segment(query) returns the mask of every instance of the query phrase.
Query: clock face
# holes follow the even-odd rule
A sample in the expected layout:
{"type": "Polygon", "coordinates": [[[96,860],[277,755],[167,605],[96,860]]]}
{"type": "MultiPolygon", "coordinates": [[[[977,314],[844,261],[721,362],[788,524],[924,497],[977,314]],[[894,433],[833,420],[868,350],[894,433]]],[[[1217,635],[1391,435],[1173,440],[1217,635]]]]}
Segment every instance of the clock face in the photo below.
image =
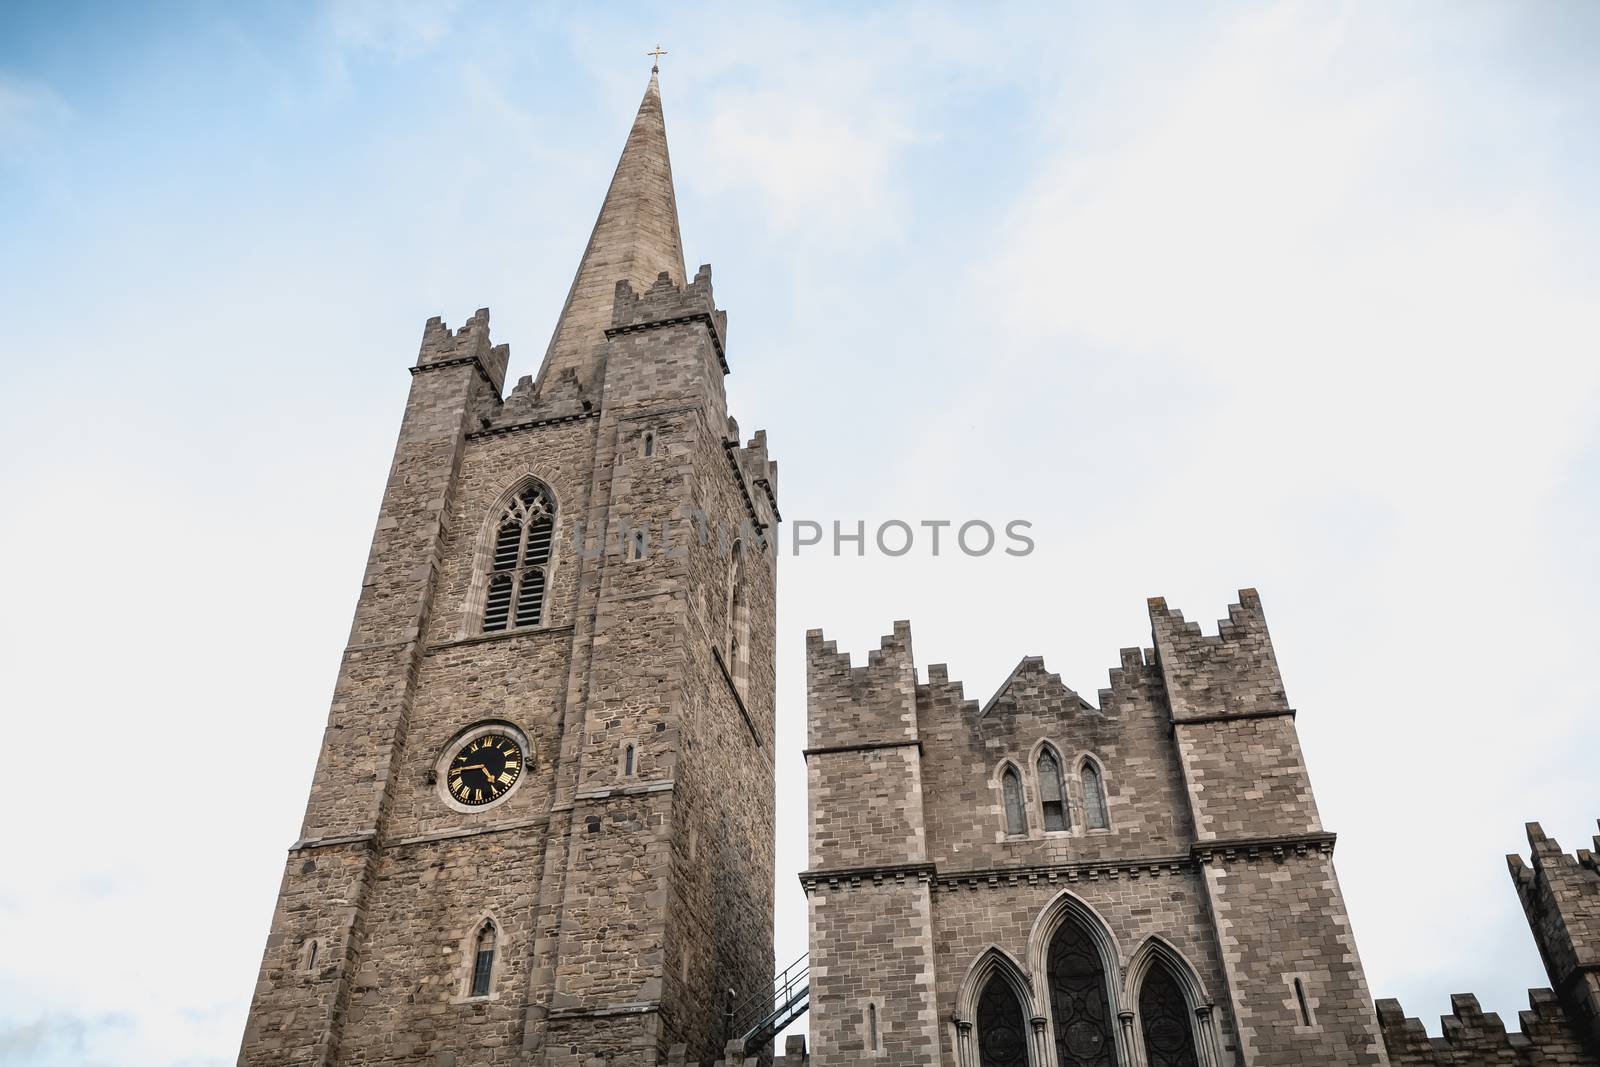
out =
{"type": "Polygon", "coordinates": [[[451,760],[446,770],[445,786],[453,799],[466,806],[482,806],[498,800],[513,788],[522,773],[524,757],[518,742],[505,734],[490,732],[465,743],[451,760]]]}

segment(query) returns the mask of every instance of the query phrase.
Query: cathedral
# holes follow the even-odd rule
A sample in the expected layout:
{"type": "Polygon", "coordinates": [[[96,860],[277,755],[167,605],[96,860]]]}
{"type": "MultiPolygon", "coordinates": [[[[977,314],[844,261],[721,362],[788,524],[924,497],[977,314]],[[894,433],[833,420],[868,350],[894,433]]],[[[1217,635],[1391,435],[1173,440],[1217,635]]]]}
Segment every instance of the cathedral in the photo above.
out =
{"type": "Polygon", "coordinates": [[[937,663],[918,671],[905,622],[858,666],[815,629],[807,635],[808,963],[773,977],[775,760],[775,669],[777,470],[761,431],[745,439],[728,410],[723,378],[736,366],[707,266],[685,271],[657,73],[653,72],[537,375],[506,386],[509,348],[492,342],[486,308],[455,329],[427,321],[302,823],[288,855],[239,1055],[240,1065],[618,1067],[678,1064],[936,1067],[1266,1067],[1270,1065],[1600,1065],[1600,869],[1590,851],[1571,856],[1530,825],[1531,864],[1510,856],[1511,877],[1551,977],[1513,1033],[1469,996],[1456,997],[1439,1039],[1389,1001],[1373,1003],[1333,867],[1336,836],[1321,824],[1259,596],[1246,589],[1213,635],[1154,598],[1150,647],[1126,649],[1091,703],[1030,656],[980,705],[937,663]],[[775,1035],[803,1016],[811,1034],[774,1049],[775,1035]]]}

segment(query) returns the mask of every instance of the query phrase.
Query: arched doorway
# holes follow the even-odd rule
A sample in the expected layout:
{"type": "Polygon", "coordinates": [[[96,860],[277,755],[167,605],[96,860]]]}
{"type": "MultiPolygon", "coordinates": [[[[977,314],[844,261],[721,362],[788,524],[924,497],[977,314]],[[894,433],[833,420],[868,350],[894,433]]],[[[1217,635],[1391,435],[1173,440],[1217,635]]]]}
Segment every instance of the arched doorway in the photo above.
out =
{"type": "Polygon", "coordinates": [[[1058,1067],[1115,1067],[1116,1059],[1113,1023],[1107,992],[1106,976],[1097,945],[1078,922],[1069,917],[1058,929],[1051,941],[1047,957],[1047,973],[1058,1067]]]}
{"type": "Polygon", "coordinates": [[[1165,960],[1156,959],[1144,978],[1139,995],[1139,1011],[1148,1067],[1200,1067],[1195,1045],[1193,1020],[1182,989],[1165,960]]]}

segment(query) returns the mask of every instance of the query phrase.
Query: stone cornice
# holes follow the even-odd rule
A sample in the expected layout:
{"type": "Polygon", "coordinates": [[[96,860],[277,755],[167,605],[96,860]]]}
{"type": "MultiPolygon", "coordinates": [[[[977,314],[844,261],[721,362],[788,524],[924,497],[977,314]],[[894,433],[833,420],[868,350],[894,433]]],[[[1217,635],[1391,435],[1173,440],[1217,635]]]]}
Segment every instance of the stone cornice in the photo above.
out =
{"type": "Polygon", "coordinates": [[[1286,708],[1232,712],[1212,713],[1186,716],[1172,719],[1173,726],[1244,720],[1284,717],[1294,718],[1298,715],[1294,708],[1286,708]]]}
{"type": "Polygon", "coordinates": [[[572,622],[560,625],[515,628],[443,641],[428,645],[423,648],[423,655],[433,655],[439,652],[458,647],[490,643],[509,640],[515,638],[542,637],[556,635],[570,635],[574,629],[572,622]]]}
{"type": "Polygon", "coordinates": [[[474,355],[419,364],[408,368],[410,373],[413,377],[421,373],[470,364],[486,384],[498,394],[499,388],[480,359],[474,355]]]}
{"type": "Polygon", "coordinates": [[[553,1020],[594,1018],[612,1016],[653,1013],[660,1010],[659,1001],[637,1001],[587,1007],[564,1008],[552,1009],[546,1017],[553,1020]]]}
{"type": "Polygon", "coordinates": [[[757,478],[753,482],[758,488],[762,489],[772,509],[776,521],[782,522],[781,512],[778,506],[775,493],[771,486],[769,478],[757,478]]]}
{"type": "Polygon", "coordinates": [[[703,311],[688,314],[610,327],[603,331],[608,339],[614,336],[698,322],[702,322],[706,324],[713,348],[724,375],[731,373],[731,369],[727,361],[722,340],[714,318],[710,313],[703,311]]]}
{"type": "Polygon", "coordinates": [[[807,892],[820,885],[859,885],[863,883],[902,882],[912,879],[925,883],[931,881],[936,875],[935,865],[929,863],[914,863],[910,864],[885,865],[838,869],[821,869],[802,871],[799,876],[802,885],[807,892]]]}
{"type": "Polygon", "coordinates": [[[891,741],[867,742],[852,744],[815,747],[802,750],[802,756],[807,757],[815,755],[856,752],[891,748],[914,747],[921,751],[923,745],[919,739],[903,739],[891,741]]]}
{"type": "Polygon", "coordinates": [[[761,539],[763,547],[767,546],[765,531],[769,525],[761,521],[756,510],[753,497],[746,482],[742,469],[734,457],[734,451],[740,447],[737,440],[723,440],[724,453],[744,501],[746,509],[756,534],[761,539]]]}
{"type": "Polygon", "coordinates": [[[1266,836],[1256,838],[1220,839],[1195,842],[1191,847],[1191,854],[1198,863],[1206,863],[1216,860],[1232,862],[1238,859],[1255,859],[1265,856],[1275,859],[1281,859],[1290,854],[1302,856],[1314,851],[1326,856],[1332,855],[1336,841],[1336,834],[1325,831],[1298,834],[1266,836]]]}
{"type": "Polygon", "coordinates": [[[467,433],[466,439],[471,441],[528,431],[546,426],[598,418],[599,410],[591,409],[585,411],[564,415],[507,424],[503,426],[494,426],[467,433]]]}
{"type": "Polygon", "coordinates": [[[940,871],[934,863],[892,864],[804,871],[798,876],[807,893],[819,886],[856,885],[917,877],[941,892],[981,889],[1001,885],[1090,881],[1168,876],[1195,872],[1207,863],[1254,859],[1266,856],[1278,859],[1287,855],[1332,854],[1336,836],[1331,831],[1271,837],[1195,842],[1187,853],[1134,857],[1107,857],[1064,862],[940,871]]]}
{"type": "Polygon", "coordinates": [[[1149,857],[1111,858],[942,872],[935,876],[936,889],[947,891],[981,888],[1000,884],[1073,882],[1148,877],[1179,874],[1193,869],[1193,861],[1187,854],[1149,857]]]}

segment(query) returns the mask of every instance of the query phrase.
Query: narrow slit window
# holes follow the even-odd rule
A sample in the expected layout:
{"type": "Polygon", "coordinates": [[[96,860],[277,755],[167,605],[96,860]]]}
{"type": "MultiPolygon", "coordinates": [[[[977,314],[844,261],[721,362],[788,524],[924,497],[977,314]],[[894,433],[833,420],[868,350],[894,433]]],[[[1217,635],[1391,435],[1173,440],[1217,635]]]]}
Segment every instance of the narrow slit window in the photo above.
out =
{"type": "Polygon", "coordinates": [[[632,559],[639,560],[643,558],[645,554],[646,542],[646,534],[642,531],[636,531],[632,536],[632,559]]]}
{"type": "Polygon", "coordinates": [[[1069,828],[1069,823],[1061,772],[1060,763],[1050,751],[1041,754],[1038,763],[1038,776],[1041,806],[1045,831],[1062,831],[1069,828]]]}
{"type": "Polygon", "coordinates": [[[744,549],[741,541],[734,541],[730,562],[726,623],[727,629],[727,668],[736,688],[742,693],[746,684],[748,651],[749,611],[746,598],[744,549]]]}
{"type": "Polygon", "coordinates": [[[1308,1027],[1313,1026],[1307,998],[1302,980],[1297,976],[1293,982],[1301,1025],[1308,1027]]]}
{"type": "Polygon", "coordinates": [[[646,458],[653,456],[655,445],[655,435],[651,432],[647,432],[643,435],[642,446],[642,455],[646,458]]]}
{"type": "Polygon", "coordinates": [[[314,939],[307,944],[305,955],[305,965],[304,969],[310,971],[315,970],[318,962],[319,946],[317,941],[314,939]]]}
{"type": "Polygon", "coordinates": [[[550,497],[541,487],[529,485],[517,493],[502,515],[496,531],[482,621],[483,632],[498,632],[513,627],[540,626],[544,616],[545,598],[555,525],[555,507],[550,497]]]}
{"type": "Polygon", "coordinates": [[[1002,776],[1002,787],[1006,824],[1006,833],[1011,834],[1026,834],[1027,825],[1020,776],[1013,767],[1007,767],[1002,776]]]}
{"type": "Polygon", "coordinates": [[[631,777],[634,775],[636,750],[634,744],[630,743],[625,745],[624,749],[623,770],[624,776],[631,777]]]}
{"type": "Polygon", "coordinates": [[[869,1003],[868,1008],[868,1049],[875,1052],[879,1046],[877,1005],[869,1003]]]}
{"type": "Polygon", "coordinates": [[[476,942],[471,983],[471,996],[476,997],[489,996],[496,944],[496,930],[493,922],[486,922],[480,930],[476,942]]]}
{"type": "Polygon", "coordinates": [[[1087,824],[1090,829],[1106,829],[1109,825],[1104,785],[1100,771],[1094,763],[1085,760],[1081,775],[1084,797],[1084,811],[1087,824]]]}

